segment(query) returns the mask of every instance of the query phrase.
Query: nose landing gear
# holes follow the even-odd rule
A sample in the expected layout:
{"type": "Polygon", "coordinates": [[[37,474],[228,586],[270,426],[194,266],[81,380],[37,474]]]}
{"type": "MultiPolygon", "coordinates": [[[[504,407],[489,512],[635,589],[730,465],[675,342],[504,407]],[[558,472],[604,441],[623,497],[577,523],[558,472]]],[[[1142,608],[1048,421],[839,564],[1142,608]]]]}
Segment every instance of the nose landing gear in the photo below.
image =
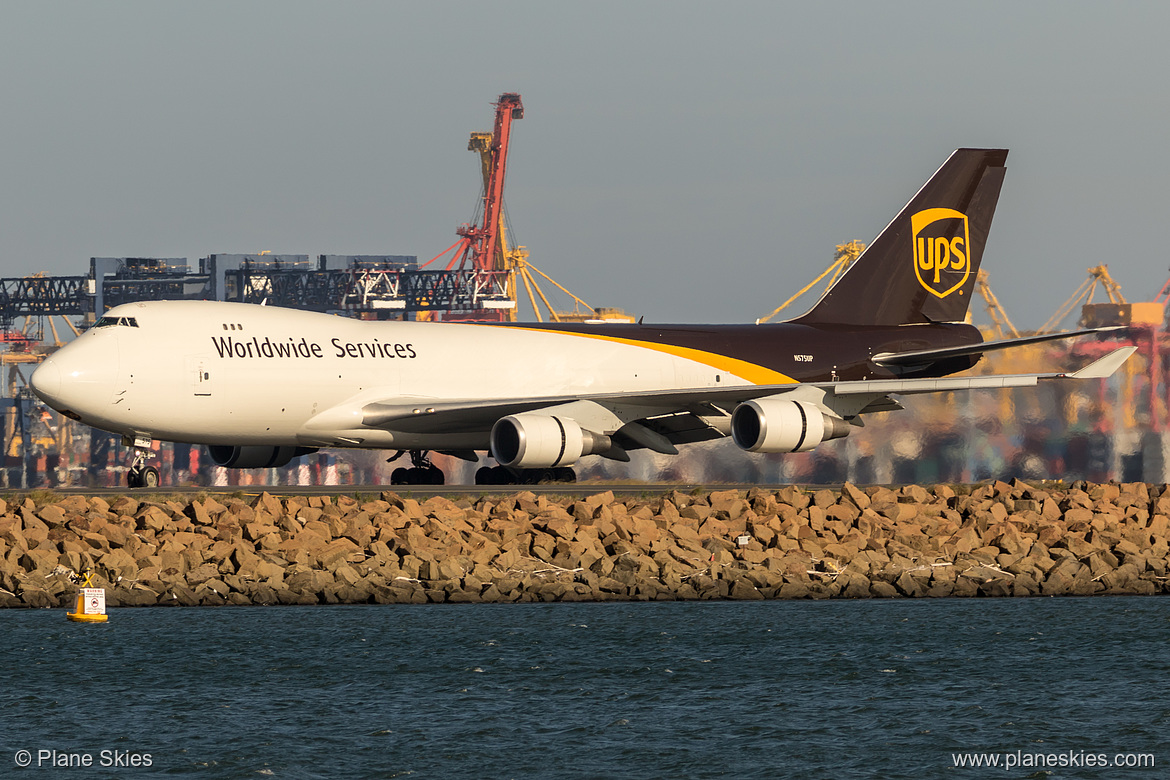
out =
{"type": "Polygon", "coordinates": [[[157,488],[160,483],[160,474],[156,468],[146,465],[147,449],[136,447],[132,464],[127,473],[127,487],[132,488],[157,488]]]}

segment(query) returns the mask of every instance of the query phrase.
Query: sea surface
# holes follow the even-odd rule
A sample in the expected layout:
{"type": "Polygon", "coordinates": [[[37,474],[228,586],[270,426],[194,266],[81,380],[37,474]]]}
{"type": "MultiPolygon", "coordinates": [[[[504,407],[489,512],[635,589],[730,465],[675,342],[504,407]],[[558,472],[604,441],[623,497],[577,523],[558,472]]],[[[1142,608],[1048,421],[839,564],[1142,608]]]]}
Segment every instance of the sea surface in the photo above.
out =
{"type": "Polygon", "coordinates": [[[429,778],[1149,778],[1170,776],[1170,597],[1095,597],[967,600],[271,607],[112,609],[109,624],[79,625],[66,622],[65,610],[0,610],[0,777],[429,778]],[[1014,769],[956,767],[956,754],[984,752],[1016,760],[1014,769]],[[1024,764],[1033,754],[1065,756],[1066,767],[1024,764]],[[1132,766],[1084,766],[1090,755],[1132,766]]]}

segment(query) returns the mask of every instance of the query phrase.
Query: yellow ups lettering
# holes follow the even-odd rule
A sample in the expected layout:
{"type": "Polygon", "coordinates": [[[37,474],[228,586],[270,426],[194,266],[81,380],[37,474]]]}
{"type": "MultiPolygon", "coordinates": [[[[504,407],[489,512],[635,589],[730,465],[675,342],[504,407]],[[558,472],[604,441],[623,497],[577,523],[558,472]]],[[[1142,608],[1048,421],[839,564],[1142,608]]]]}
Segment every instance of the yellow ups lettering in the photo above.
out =
{"type": "Polygon", "coordinates": [[[935,248],[933,265],[934,271],[934,284],[939,284],[941,271],[946,267],[949,261],[949,248],[950,244],[948,240],[940,237],[935,239],[933,243],[935,248]]]}
{"type": "Polygon", "coordinates": [[[960,237],[954,237],[950,243],[950,253],[956,257],[952,262],[952,268],[955,270],[961,270],[967,265],[967,259],[964,250],[964,239],[960,237]]]}
{"type": "Polygon", "coordinates": [[[968,217],[961,212],[947,208],[930,208],[911,215],[913,259],[916,275],[923,287],[937,297],[945,298],[963,286],[970,276],[970,248],[968,217]]]}

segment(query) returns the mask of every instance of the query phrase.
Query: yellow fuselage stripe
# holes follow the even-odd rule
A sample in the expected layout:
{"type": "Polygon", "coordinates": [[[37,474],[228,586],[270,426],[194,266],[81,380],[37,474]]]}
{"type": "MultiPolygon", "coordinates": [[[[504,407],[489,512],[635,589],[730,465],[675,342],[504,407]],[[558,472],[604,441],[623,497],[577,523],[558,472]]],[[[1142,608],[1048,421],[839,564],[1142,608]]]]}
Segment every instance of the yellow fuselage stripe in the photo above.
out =
{"type": "Polygon", "coordinates": [[[671,344],[637,340],[596,334],[538,328],[517,327],[528,331],[590,338],[653,350],[700,363],[736,376],[752,384],[763,385],[794,383],[794,379],[777,371],[752,363],[716,353],[671,344]]]}

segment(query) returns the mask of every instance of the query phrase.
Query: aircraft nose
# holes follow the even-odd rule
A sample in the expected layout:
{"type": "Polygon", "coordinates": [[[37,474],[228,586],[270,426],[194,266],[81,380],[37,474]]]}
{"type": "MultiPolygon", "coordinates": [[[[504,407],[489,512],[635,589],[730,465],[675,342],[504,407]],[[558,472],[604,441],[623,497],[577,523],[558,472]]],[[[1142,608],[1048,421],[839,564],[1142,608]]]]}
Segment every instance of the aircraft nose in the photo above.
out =
{"type": "Polygon", "coordinates": [[[99,414],[109,406],[113,395],[118,371],[118,343],[108,334],[100,334],[90,338],[88,334],[67,345],[45,360],[33,373],[29,381],[34,392],[47,404],[58,411],[69,412],[84,416],[99,414]]]}
{"type": "Polygon", "coordinates": [[[30,378],[29,382],[34,392],[44,401],[50,402],[59,395],[61,387],[61,371],[54,358],[49,357],[36,368],[30,378]]]}

